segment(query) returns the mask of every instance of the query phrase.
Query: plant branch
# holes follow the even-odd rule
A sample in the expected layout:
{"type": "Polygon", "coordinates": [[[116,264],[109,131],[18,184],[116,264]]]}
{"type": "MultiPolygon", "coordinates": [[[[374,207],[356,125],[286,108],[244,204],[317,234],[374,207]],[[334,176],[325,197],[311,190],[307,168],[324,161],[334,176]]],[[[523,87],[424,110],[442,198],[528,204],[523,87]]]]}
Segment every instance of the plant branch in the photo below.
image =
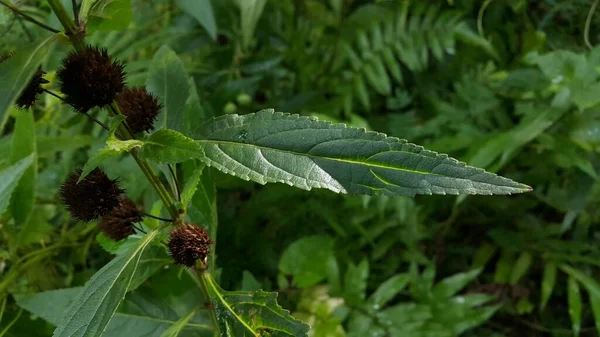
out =
{"type": "Polygon", "coordinates": [[[84,46],[82,36],[79,35],[76,27],[70,18],[65,8],[62,3],[58,0],[47,0],[49,5],[63,27],[67,35],[71,40],[76,49],[81,50],[84,46]]]}
{"type": "MultiPolygon", "coordinates": [[[[77,111],[80,113],[84,115],[107,131],[110,131],[109,127],[105,124],[93,116],[86,112],[77,111]]],[[[64,103],[70,105],[69,103],[64,100],[64,98],[53,92],[49,90],[45,89],[43,89],[43,91],[59,99],[64,103]]]]}
{"type": "Polygon", "coordinates": [[[80,25],[78,10],[78,8],[76,0],[72,0],[72,7],[74,18],[74,22],[77,27],[81,26],[80,25]]]}
{"type": "Polygon", "coordinates": [[[587,16],[585,24],[584,33],[584,41],[587,46],[590,50],[593,49],[593,45],[590,43],[589,36],[589,32],[592,19],[593,15],[595,12],[599,3],[599,0],[595,0],[590,9],[587,16]]]}
{"type": "Polygon", "coordinates": [[[45,24],[22,12],[17,8],[10,5],[2,0],[0,0],[0,4],[6,7],[14,13],[22,17],[26,20],[31,22],[37,25],[42,28],[54,33],[60,33],[60,31],[45,24]]]}
{"type": "Polygon", "coordinates": [[[159,220],[167,222],[174,222],[177,220],[172,219],[164,218],[152,215],[148,213],[145,213],[144,216],[159,220]]]}
{"type": "Polygon", "coordinates": [[[178,180],[172,165],[168,163],[168,167],[172,176],[175,185],[175,189],[177,196],[177,200],[180,201],[181,201],[181,193],[178,180]]]}

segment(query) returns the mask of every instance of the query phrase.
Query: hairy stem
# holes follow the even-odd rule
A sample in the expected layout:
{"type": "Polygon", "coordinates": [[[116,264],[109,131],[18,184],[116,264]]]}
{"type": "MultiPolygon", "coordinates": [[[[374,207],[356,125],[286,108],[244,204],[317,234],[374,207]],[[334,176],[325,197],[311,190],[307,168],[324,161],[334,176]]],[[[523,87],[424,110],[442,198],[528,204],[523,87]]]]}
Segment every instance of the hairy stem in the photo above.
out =
{"type": "Polygon", "coordinates": [[[31,22],[37,25],[42,28],[54,33],[60,33],[60,31],[45,24],[20,11],[18,8],[12,6],[5,2],[1,0],[0,1],[0,5],[2,5],[6,7],[14,13],[22,17],[26,20],[31,22]]]}

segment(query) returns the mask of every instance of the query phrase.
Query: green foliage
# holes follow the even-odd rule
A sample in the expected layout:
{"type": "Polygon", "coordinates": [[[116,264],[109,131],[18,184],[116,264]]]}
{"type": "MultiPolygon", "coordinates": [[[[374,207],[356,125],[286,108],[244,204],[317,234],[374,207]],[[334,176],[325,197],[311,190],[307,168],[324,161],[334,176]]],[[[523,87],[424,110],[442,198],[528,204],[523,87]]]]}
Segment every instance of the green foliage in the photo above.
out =
{"type": "Polygon", "coordinates": [[[600,251],[598,247],[600,148],[600,78],[599,17],[588,0],[437,1],[321,0],[289,1],[272,0],[174,1],[147,0],[1,1],[14,8],[0,11],[0,52],[17,52],[0,66],[0,335],[8,337],[77,336],[183,337],[224,336],[362,336],[451,337],[591,336],[600,333],[600,251]],[[126,119],[108,106],[79,115],[63,102],[55,72],[67,52],[86,44],[106,48],[111,57],[126,64],[127,88],[145,87],[163,106],[152,131],[130,135],[126,119]],[[121,186],[144,215],[128,238],[117,243],[98,229],[106,219],[85,223],[73,221],[59,198],[58,188],[69,172],[82,167],[82,178],[98,165],[121,186]],[[169,254],[170,229],[188,222],[205,228],[212,241],[207,258],[189,269],[176,266],[169,254]],[[31,110],[17,110],[13,104],[40,66],[47,82],[31,110]],[[33,20],[62,32],[50,34],[33,20]]]}

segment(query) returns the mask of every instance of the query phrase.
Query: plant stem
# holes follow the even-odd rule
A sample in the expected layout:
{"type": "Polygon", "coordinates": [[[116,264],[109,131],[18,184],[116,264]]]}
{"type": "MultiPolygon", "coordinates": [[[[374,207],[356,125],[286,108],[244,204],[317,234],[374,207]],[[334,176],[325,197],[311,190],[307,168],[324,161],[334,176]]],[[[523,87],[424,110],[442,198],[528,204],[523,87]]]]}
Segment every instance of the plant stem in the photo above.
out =
{"type": "Polygon", "coordinates": [[[0,4],[6,7],[14,13],[35,24],[51,32],[56,33],[60,33],[60,31],[45,24],[40,22],[28,15],[22,12],[17,8],[10,5],[1,0],[0,0],[0,4]]]}
{"type": "Polygon", "coordinates": [[[591,43],[589,39],[589,32],[592,19],[593,15],[594,14],[599,3],[599,0],[595,0],[590,9],[586,19],[584,31],[584,41],[588,48],[591,50],[593,49],[593,45],[591,43]]]}
{"type": "MultiPolygon", "coordinates": [[[[103,123],[93,116],[86,112],[77,111],[80,113],[84,115],[107,131],[110,131],[109,127],[105,124],[103,123]]],[[[64,99],[64,98],[53,92],[46,89],[43,89],[43,91],[57,98],[63,102],[63,103],[68,104],[64,99]]]]}
{"type": "Polygon", "coordinates": [[[74,22],[77,27],[79,27],[80,24],[78,10],[77,2],[76,0],[72,0],[72,7],[74,18],[74,22]]]}
{"type": "Polygon", "coordinates": [[[156,216],[152,215],[148,213],[143,214],[145,215],[143,216],[148,217],[155,219],[167,222],[174,222],[177,220],[171,219],[169,219],[156,216]]]}
{"type": "Polygon", "coordinates": [[[81,50],[84,46],[82,36],[79,35],[76,27],[73,22],[70,18],[65,8],[59,0],[48,0],[48,3],[61,24],[64,28],[67,35],[77,50],[81,50]]]}
{"type": "Polygon", "coordinates": [[[197,278],[200,284],[200,286],[207,301],[211,303],[211,306],[209,312],[218,335],[220,333],[220,329],[218,323],[215,310],[212,301],[210,294],[209,287],[210,286],[214,287],[212,280],[211,274],[206,271],[205,269],[201,269],[195,268],[197,278]]]}

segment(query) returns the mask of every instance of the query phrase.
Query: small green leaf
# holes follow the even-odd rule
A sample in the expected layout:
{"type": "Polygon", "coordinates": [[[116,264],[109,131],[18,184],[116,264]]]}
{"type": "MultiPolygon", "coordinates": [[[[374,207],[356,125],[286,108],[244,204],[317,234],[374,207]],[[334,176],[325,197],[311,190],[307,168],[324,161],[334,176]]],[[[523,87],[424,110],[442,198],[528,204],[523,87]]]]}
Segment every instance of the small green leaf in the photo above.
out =
{"type": "Polygon", "coordinates": [[[483,244],[477,251],[474,256],[472,265],[472,269],[479,269],[485,267],[489,260],[494,256],[497,251],[497,247],[493,245],[489,244],[483,244]]]}
{"type": "Polygon", "coordinates": [[[523,276],[528,271],[530,267],[532,262],[532,258],[531,254],[527,252],[523,252],[516,261],[509,279],[509,283],[513,285],[517,284],[523,276]]]}
{"type": "Polygon", "coordinates": [[[160,164],[173,164],[196,158],[202,158],[203,154],[202,148],[198,143],[191,139],[176,131],[167,129],[163,129],[154,133],[145,141],[140,153],[142,157],[160,164]]]}
{"type": "Polygon", "coordinates": [[[35,124],[33,114],[29,112],[19,111],[15,117],[15,128],[11,148],[11,162],[15,163],[24,158],[29,156],[34,155],[34,159],[32,164],[23,174],[18,183],[13,193],[9,208],[17,226],[24,226],[28,221],[34,206],[37,175],[36,137],[35,124]]]}
{"type": "Polygon", "coordinates": [[[557,271],[557,267],[555,263],[548,262],[550,263],[546,263],[543,274],[541,288],[541,303],[540,308],[543,310],[548,302],[553,292],[556,281],[557,271]]]}
{"type": "Polygon", "coordinates": [[[159,232],[155,230],[146,235],[130,250],[117,256],[101,269],[90,279],[69,308],[54,332],[53,337],[94,337],[101,336],[106,327],[115,313],[130,285],[144,251],[159,232]]]}
{"type": "Polygon", "coordinates": [[[474,280],[481,273],[481,269],[476,269],[468,272],[456,274],[446,278],[442,280],[433,287],[432,291],[434,298],[441,301],[441,300],[450,298],[461,290],[474,280]]]}
{"type": "Polygon", "coordinates": [[[3,129],[8,117],[7,112],[9,108],[17,98],[37,70],[39,65],[45,60],[59,35],[55,34],[42,39],[26,46],[15,55],[4,62],[0,63],[0,130],[3,129]]]}
{"type": "Polygon", "coordinates": [[[217,313],[217,320],[221,332],[220,337],[266,336],[275,331],[277,336],[300,337],[306,337],[309,330],[309,326],[293,318],[288,311],[283,309],[277,302],[277,293],[260,291],[253,292],[233,291],[224,291],[216,285],[210,274],[204,272],[203,277],[207,286],[211,301],[217,313]]]}
{"type": "Polygon", "coordinates": [[[211,3],[211,0],[177,0],[176,2],[179,7],[185,12],[193,16],[208,33],[210,37],[214,40],[216,40],[217,28],[215,20],[211,3]]]}
{"type": "Polygon", "coordinates": [[[204,172],[205,164],[200,164],[193,172],[191,176],[187,178],[183,190],[181,194],[181,203],[183,208],[186,209],[188,204],[192,199],[197,190],[200,180],[203,170],[204,172]]]}
{"type": "Polygon", "coordinates": [[[20,179],[26,171],[33,163],[35,159],[35,155],[31,155],[24,158],[12,165],[0,171],[0,214],[4,213],[9,204],[10,199],[12,194],[16,187],[20,179]]]}
{"type": "Polygon", "coordinates": [[[190,312],[190,313],[183,317],[165,331],[159,336],[162,337],[177,337],[182,330],[184,329],[187,324],[194,316],[196,312],[196,308],[190,312]]]}
{"type": "Polygon", "coordinates": [[[275,112],[271,110],[264,110],[254,114],[240,115],[227,115],[208,121],[193,134],[205,151],[204,161],[209,165],[229,174],[264,184],[270,182],[283,182],[302,189],[325,188],[339,193],[374,194],[413,196],[417,194],[509,194],[530,191],[529,187],[474,167],[469,166],[456,160],[395,138],[357,128],[349,128],[342,124],[333,124],[306,117],[275,112]]]}
{"type": "MultiPolygon", "coordinates": [[[[154,124],[156,130],[167,128],[182,132],[190,126],[184,126],[184,115],[186,112],[186,103],[190,94],[190,85],[188,81],[188,76],[183,63],[176,53],[167,46],[163,46],[157,51],[152,60],[146,83],[147,90],[159,97],[163,107],[154,124]]],[[[200,111],[195,112],[200,114],[200,111]]]]}
{"type": "Polygon", "coordinates": [[[370,296],[369,301],[371,303],[379,308],[383,306],[392,299],[405,288],[409,283],[411,278],[409,274],[399,274],[394,276],[387,280],[379,286],[375,292],[370,296]]]}
{"type": "Polygon", "coordinates": [[[507,251],[503,251],[496,265],[496,268],[494,276],[494,283],[504,284],[509,282],[510,276],[512,269],[514,258],[513,254],[507,251]]]}
{"type": "Polygon", "coordinates": [[[350,305],[355,305],[357,306],[363,303],[366,295],[367,281],[369,273],[369,264],[367,259],[363,259],[359,265],[355,265],[350,263],[344,277],[343,296],[346,302],[350,305]]]}
{"type": "Polygon", "coordinates": [[[87,22],[87,29],[89,32],[100,31],[125,30],[129,25],[133,17],[131,0],[93,0],[89,1],[85,0],[84,1],[80,10],[80,19],[83,23],[87,22]]]}
{"type": "Polygon", "coordinates": [[[569,276],[568,281],[568,296],[569,314],[571,318],[573,332],[574,336],[579,336],[581,324],[581,314],[582,304],[579,286],[577,280],[573,276],[569,276]]]}
{"type": "Polygon", "coordinates": [[[571,277],[575,279],[582,284],[589,294],[596,325],[597,330],[600,332],[600,284],[595,280],[591,277],[574,268],[564,264],[559,267],[571,277]]]}
{"type": "Polygon", "coordinates": [[[242,44],[244,48],[247,48],[250,44],[254,36],[254,32],[257,24],[262,14],[264,8],[266,4],[267,0],[236,0],[237,4],[240,9],[241,13],[240,17],[241,21],[242,44]]]}
{"type": "Polygon", "coordinates": [[[306,288],[316,284],[326,278],[328,273],[327,263],[329,258],[333,253],[333,239],[327,236],[309,236],[298,240],[289,245],[282,255],[279,264],[279,270],[285,274],[292,275],[297,286],[301,288],[306,288]]]}

